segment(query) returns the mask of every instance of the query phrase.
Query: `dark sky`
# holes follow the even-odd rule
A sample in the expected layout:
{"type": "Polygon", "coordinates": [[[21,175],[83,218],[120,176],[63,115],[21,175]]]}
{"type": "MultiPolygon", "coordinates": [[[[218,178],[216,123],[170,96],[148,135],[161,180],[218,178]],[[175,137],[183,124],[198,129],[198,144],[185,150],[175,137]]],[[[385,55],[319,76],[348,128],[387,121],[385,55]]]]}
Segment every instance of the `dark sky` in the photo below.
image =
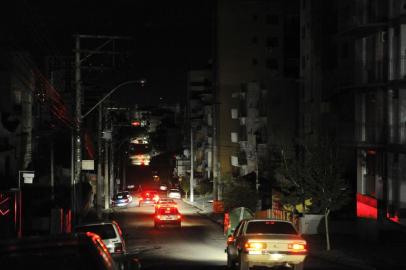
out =
{"type": "MultiPolygon", "coordinates": [[[[199,68],[206,67],[212,56],[213,0],[174,1],[122,0],[109,1],[47,0],[30,1],[26,0],[17,0],[2,9],[3,17],[2,22],[7,38],[2,41],[13,48],[23,48],[31,51],[37,56],[52,55],[73,55],[74,39],[72,34],[111,35],[121,35],[130,36],[134,39],[124,45],[135,53],[129,59],[131,70],[130,80],[136,77],[145,77],[149,84],[133,98],[154,103],[161,97],[171,102],[179,101],[184,98],[186,86],[186,70],[190,67],[199,68]]],[[[120,94],[129,100],[130,89],[120,94]]],[[[115,84],[112,79],[111,85],[115,84]]]]}

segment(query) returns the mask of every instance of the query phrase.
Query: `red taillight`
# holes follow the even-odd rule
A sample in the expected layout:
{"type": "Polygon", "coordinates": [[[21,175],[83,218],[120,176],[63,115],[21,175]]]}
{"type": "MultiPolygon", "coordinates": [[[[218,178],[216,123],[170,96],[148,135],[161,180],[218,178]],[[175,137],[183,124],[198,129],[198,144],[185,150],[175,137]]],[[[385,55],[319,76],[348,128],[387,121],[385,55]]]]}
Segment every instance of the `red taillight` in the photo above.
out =
{"type": "Polygon", "coordinates": [[[267,247],[266,243],[262,242],[246,242],[244,248],[245,246],[246,251],[251,252],[261,251],[267,248],[267,247]]]}
{"type": "Polygon", "coordinates": [[[307,247],[306,243],[300,242],[298,243],[294,243],[288,244],[288,249],[293,252],[303,252],[307,251],[307,247]]]}
{"type": "Polygon", "coordinates": [[[181,219],[181,215],[177,215],[177,219],[181,219]]]}
{"type": "Polygon", "coordinates": [[[156,218],[160,220],[161,220],[161,215],[157,215],[156,218]]]}
{"type": "Polygon", "coordinates": [[[229,244],[233,242],[234,240],[233,236],[229,236],[227,239],[227,244],[229,244]]]}

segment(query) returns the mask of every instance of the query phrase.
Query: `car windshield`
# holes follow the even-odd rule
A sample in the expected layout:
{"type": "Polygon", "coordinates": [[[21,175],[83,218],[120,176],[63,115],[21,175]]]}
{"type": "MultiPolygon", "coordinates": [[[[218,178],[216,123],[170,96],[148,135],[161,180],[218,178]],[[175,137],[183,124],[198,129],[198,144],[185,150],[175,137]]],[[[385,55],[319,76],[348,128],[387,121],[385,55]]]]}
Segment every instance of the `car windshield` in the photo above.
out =
{"type": "Polygon", "coordinates": [[[102,239],[108,239],[115,238],[116,236],[116,234],[112,224],[102,224],[98,225],[92,225],[84,226],[76,228],[76,231],[79,232],[92,232],[99,235],[102,239]]]}
{"type": "Polygon", "coordinates": [[[178,214],[178,210],[176,208],[172,208],[173,207],[169,208],[162,208],[159,210],[159,214],[163,215],[167,215],[169,214],[171,215],[178,214]]]}
{"type": "Polygon", "coordinates": [[[68,269],[96,269],[98,268],[96,260],[89,250],[83,246],[66,245],[62,245],[47,247],[30,248],[12,251],[8,251],[7,254],[0,254],[0,258],[2,269],[59,269],[63,270],[68,269]]]}
{"type": "Polygon", "coordinates": [[[170,192],[174,192],[178,193],[180,191],[176,189],[171,189],[170,192]]]}
{"type": "Polygon", "coordinates": [[[252,221],[247,224],[246,234],[297,234],[296,230],[294,228],[291,224],[286,222],[270,221],[252,221]]]}
{"type": "Polygon", "coordinates": [[[115,195],[115,199],[120,199],[129,197],[128,196],[128,194],[126,193],[118,193],[115,195]]]}

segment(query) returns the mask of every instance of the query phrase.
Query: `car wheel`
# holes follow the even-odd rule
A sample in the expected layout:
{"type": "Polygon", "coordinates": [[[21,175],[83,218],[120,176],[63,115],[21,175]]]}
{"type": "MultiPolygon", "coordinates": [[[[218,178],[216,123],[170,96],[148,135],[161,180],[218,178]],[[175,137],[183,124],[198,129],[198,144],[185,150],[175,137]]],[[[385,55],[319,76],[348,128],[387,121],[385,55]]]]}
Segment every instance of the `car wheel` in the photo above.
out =
{"type": "Polygon", "coordinates": [[[249,270],[249,267],[248,262],[245,262],[243,261],[241,255],[239,258],[239,270],[249,270]]]}
{"type": "Polygon", "coordinates": [[[297,264],[293,266],[293,270],[303,270],[303,262],[298,264],[297,264]]]}
{"type": "Polygon", "coordinates": [[[231,269],[235,269],[235,263],[227,251],[227,268],[231,269]]]}

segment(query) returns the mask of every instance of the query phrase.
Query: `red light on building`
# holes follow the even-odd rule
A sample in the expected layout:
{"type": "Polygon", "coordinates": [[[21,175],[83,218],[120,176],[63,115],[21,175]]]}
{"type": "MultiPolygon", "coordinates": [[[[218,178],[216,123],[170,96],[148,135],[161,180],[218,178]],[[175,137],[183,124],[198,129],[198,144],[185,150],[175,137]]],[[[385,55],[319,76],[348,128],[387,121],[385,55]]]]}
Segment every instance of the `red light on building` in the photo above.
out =
{"type": "Polygon", "coordinates": [[[378,215],[377,206],[377,201],[375,198],[365,195],[358,193],[357,194],[357,217],[363,218],[374,219],[376,220],[378,215]]]}
{"type": "Polygon", "coordinates": [[[376,155],[376,151],[371,149],[370,148],[367,152],[368,155],[376,155]]]}
{"type": "Polygon", "coordinates": [[[141,126],[141,122],[139,121],[134,121],[130,124],[133,126],[141,126]]]}

